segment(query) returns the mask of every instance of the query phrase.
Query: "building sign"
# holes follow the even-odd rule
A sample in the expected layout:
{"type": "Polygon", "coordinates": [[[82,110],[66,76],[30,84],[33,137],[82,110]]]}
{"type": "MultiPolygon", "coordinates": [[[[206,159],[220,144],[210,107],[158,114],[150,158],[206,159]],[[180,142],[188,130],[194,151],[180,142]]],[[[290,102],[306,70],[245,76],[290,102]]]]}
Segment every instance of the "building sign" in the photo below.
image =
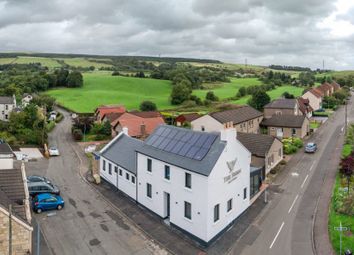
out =
{"type": "Polygon", "coordinates": [[[230,183],[236,179],[237,179],[238,175],[241,173],[241,169],[235,170],[234,170],[237,160],[237,158],[234,159],[236,160],[226,162],[230,172],[229,175],[225,176],[224,179],[224,183],[230,183]]]}

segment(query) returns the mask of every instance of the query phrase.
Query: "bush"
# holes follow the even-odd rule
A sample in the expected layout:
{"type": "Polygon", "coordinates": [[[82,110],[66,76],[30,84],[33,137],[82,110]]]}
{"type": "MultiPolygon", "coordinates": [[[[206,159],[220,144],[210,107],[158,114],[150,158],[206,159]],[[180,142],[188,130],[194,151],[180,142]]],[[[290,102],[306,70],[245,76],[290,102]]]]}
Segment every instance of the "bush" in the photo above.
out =
{"type": "Polygon", "coordinates": [[[206,100],[214,101],[218,101],[219,99],[214,93],[213,91],[208,91],[206,95],[206,100]]]}
{"type": "Polygon", "coordinates": [[[55,120],[56,123],[58,123],[63,120],[64,117],[59,111],[55,120]]]}
{"type": "Polygon", "coordinates": [[[49,121],[46,126],[46,128],[47,132],[51,132],[54,128],[56,124],[56,122],[54,121],[49,121]]]}
{"type": "Polygon", "coordinates": [[[140,105],[140,107],[139,107],[141,111],[156,111],[157,109],[157,107],[155,103],[151,101],[143,101],[140,105]]]}
{"type": "Polygon", "coordinates": [[[298,148],[302,148],[303,146],[303,141],[299,138],[293,138],[292,141],[293,145],[297,147],[298,148]]]}
{"type": "Polygon", "coordinates": [[[79,129],[74,129],[73,132],[73,138],[77,141],[81,141],[83,138],[83,134],[81,130],[79,129]]]}
{"type": "Polygon", "coordinates": [[[95,136],[95,140],[98,141],[104,140],[107,139],[107,136],[102,134],[98,134],[95,136]]]}

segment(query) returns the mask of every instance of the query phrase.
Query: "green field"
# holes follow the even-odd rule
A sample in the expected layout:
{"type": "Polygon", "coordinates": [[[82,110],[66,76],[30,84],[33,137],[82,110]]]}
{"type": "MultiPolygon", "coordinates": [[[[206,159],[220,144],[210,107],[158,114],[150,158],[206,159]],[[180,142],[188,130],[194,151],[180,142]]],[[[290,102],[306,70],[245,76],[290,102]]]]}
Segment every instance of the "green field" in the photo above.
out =
{"type": "MultiPolygon", "coordinates": [[[[96,67],[94,68],[107,67],[111,67],[112,65],[101,63],[96,62],[93,60],[91,61],[90,59],[82,58],[56,58],[59,60],[63,60],[67,65],[75,67],[81,67],[86,68],[92,66],[96,67]]],[[[101,60],[103,60],[102,58],[101,60]]],[[[104,60],[106,60],[105,58],[104,60]]]]}
{"type": "MultiPolygon", "coordinates": [[[[219,97],[219,99],[223,99],[232,97],[236,95],[240,87],[244,86],[246,87],[252,85],[261,85],[261,82],[256,78],[232,78],[230,83],[223,83],[219,86],[215,88],[210,90],[214,92],[215,95],[219,97]]],[[[197,90],[193,91],[193,94],[201,98],[201,99],[205,99],[206,94],[209,90],[205,89],[207,90],[197,90]]]]}
{"type": "Polygon", "coordinates": [[[45,66],[49,68],[54,68],[61,67],[61,65],[55,60],[50,58],[38,57],[28,57],[20,56],[19,58],[18,56],[14,62],[14,63],[21,64],[37,63],[41,63],[42,66],[45,66]]]}
{"type": "Polygon", "coordinates": [[[96,72],[92,73],[84,73],[84,86],[81,88],[63,88],[51,90],[47,92],[51,96],[55,97],[60,104],[68,108],[77,112],[93,112],[97,106],[105,104],[124,104],[129,109],[138,109],[141,102],[145,100],[150,100],[156,103],[159,109],[167,109],[172,107],[169,101],[169,98],[171,90],[171,85],[170,81],[163,80],[147,79],[117,76],[112,76],[106,73],[101,73],[96,72]]]}
{"type": "Polygon", "coordinates": [[[14,62],[15,58],[0,58],[0,65],[6,64],[10,64],[10,63],[14,62]]]}
{"type": "MultiPolygon", "coordinates": [[[[301,96],[304,88],[291,86],[289,85],[285,85],[287,86],[282,86],[278,87],[275,89],[267,92],[267,93],[270,97],[272,101],[273,100],[281,97],[284,92],[287,92],[294,95],[296,97],[301,96]]],[[[251,96],[246,96],[234,101],[231,102],[241,105],[246,104],[251,96]]]]}

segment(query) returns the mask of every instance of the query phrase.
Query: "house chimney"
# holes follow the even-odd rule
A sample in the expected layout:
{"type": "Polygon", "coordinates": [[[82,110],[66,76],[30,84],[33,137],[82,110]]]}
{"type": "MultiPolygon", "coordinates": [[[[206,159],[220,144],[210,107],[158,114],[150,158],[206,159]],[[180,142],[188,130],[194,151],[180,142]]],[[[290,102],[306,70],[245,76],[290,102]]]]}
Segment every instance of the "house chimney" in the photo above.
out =
{"type": "Polygon", "coordinates": [[[233,126],[233,122],[228,122],[224,124],[224,130],[223,128],[220,132],[220,139],[224,141],[228,142],[236,140],[237,134],[236,130],[233,126]]]}
{"type": "Polygon", "coordinates": [[[128,135],[129,137],[128,131],[128,127],[123,127],[122,130],[123,134],[128,135]]]}
{"type": "Polygon", "coordinates": [[[141,136],[144,137],[146,136],[146,126],[143,122],[140,126],[141,136]]]}

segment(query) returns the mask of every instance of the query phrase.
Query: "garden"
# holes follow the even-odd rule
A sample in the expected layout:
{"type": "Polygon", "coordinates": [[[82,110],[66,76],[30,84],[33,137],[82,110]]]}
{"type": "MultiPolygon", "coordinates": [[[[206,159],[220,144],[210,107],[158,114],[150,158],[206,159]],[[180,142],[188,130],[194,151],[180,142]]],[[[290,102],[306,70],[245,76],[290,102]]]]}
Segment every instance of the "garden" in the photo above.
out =
{"type": "Polygon", "coordinates": [[[287,155],[296,153],[299,149],[303,147],[303,141],[299,138],[292,137],[290,138],[286,138],[282,139],[284,155],[285,154],[287,155]]]}

